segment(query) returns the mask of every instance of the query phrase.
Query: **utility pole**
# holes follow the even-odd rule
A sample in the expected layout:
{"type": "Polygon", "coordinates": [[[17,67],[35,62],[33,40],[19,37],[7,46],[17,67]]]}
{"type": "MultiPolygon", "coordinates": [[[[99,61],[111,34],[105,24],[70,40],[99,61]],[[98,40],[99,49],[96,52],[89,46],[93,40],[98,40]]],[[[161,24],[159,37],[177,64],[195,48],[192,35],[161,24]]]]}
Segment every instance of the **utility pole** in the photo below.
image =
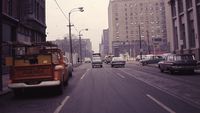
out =
{"type": "Polygon", "coordinates": [[[79,60],[82,64],[82,48],[81,39],[81,35],[79,31],[79,60]]]}
{"type": "Polygon", "coordinates": [[[2,37],[3,39],[2,32],[2,22],[3,24],[2,20],[3,21],[2,17],[3,19],[2,12],[2,4],[3,0],[1,0],[0,5],[0,47],[1,45],[0,50],[0,91],[3,91],[3,78],[2,65],[2,50],[3,44],[3,40],[2,37]]]}
{"type": "Polygon", "coordinates": [[[140,51],[140,59],[142,59],[142,47],[140,46],[142,46],[141,42],[142,44],[141,39],[140,27],[140,23],[138,27],[139,27],[139,39],[140,51]]]}
{"type": "Polygon", "coordinates": [[[147,29],[146,33],[147,31],[147,35],[148,47],[148,53],[151,54],[150,47],[149,37],[149,33],[147,29]]]}
{"type": "Polygon", "coordinates": [[[70,49],[70,61],[72,64],[73,67],[73,54],[72,47],[72,43],[71,30],[71,26],[72,26],[70,21],[70,17],[71,13],[69,13],[69,26],[68,24],[69,30],[69,35],[70,49]]]}

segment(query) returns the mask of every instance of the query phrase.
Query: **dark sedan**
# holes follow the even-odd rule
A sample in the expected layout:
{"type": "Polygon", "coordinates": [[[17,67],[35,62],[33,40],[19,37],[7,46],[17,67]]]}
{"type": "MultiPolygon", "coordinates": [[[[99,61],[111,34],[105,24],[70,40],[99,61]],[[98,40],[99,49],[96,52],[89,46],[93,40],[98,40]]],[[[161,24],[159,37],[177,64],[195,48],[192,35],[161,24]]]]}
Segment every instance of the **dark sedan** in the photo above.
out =
{"type": "Polygon", "coordinates": [[[168,71],[172,74],[177,71],[179,72],[184,71],[191,72],[192,74],[197,66],[197,60],[196,62],[195,58],[193,54],[172,54],[167,56],[166,56],[165,60],[158,63],[159,68],[161,72],[168,71]]]}
{"type": "Polygon", "coordinates": [[[111,67],[125,67],[126,62],[125,61],[123,58],[119,57],[113,57],[111,63],[111,67]]]}
{"type": "Polygon", "coordinates": [[[150,54],[151,55],[145,55],[147,56],[143,59],[139,61],[143,66],[149,64],[155,64],[165,59],[163,57],[158,55],[154,55],[150,54]]]}

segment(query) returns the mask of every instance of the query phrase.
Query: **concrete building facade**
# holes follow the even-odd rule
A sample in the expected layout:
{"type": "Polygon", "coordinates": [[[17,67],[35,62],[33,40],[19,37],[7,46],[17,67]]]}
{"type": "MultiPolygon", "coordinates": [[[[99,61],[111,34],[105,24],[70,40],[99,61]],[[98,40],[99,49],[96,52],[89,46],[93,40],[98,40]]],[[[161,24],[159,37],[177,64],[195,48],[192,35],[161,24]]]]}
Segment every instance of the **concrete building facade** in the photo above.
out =
{"type": "Polygon", "coordinates": [[[103,32],[101,43],[100,47],[101,45],[100,49],[100,53],[103,55],[101,56],[105,56],[109,54],[110,54],[109,51],[109,30],[108,29],[104,29],[103,32]]]}
{"type": "MultiPolygon", "coordinates": [[[[91,57],[92,55],[92,44],[90,40],[91,39],[84,39],[86,38],[82,39],[81,40],[82,56],[83,60],[86,57],[91,57]]],[[[58,45],[59,48],[64,52],[69,55],[70,51],[69,40],[69,38],[64,38],[66,39],[63,39],[52,41],[54,44],[58,45]]],[[[74,58],[74,63],[77,63],[78,62],[80,49],[79,41],[78,37],[73,36],[72,39],[73,56],[74,57],[73,60],[74,58]]],[[[69,59],[69,56],[68,57],[69,59]]]]}
{"type": "Polygon", "coordinates": [[[191,53],[195,54],[196,57],[199,61],[200,59],[200,0],[168,0],[168,4],[170,7],[171,14],[170,17],[171,23],[172,25],[171,30],[172,34],[171,43],[171,51],[177,53],[191,53]]]}
{"type": "Polygon", "coordinates": [[[129,56],[133,56],[134,57],[142,52],[142,54],[156,53],[160,53],[165,52],[169,50],[169,47],[167,41],[166,19],[165,10],[165,4],[164,0],[110,0],[108,11],[109,33],[109,52],[113,53],[114,55],[119,56],[119,54],[129,54],[129,56]]]}

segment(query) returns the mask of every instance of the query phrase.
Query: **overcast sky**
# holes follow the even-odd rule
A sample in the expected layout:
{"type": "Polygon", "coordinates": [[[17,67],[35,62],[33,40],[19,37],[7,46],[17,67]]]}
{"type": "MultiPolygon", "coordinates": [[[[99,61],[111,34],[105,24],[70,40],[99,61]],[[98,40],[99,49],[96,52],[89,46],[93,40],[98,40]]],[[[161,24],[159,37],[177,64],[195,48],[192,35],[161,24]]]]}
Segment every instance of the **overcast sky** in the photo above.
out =
{"type": "MultiPolygon", "coordinates": [[[[99,43],[100,43],[103,30],[104,29],[108,28],[108,14],[107,12],[108,8],[109,0],[57,0],[60,6],[63,10],[67,17],[68,19],[68,13],[69,13],[71,9],[79,7],[84,7],[84,12],[73,12],[71,15],[71,21],[75,26],[78,30],[84,29],[88,27],[89,31],[84,31],[80,33],[82,33],[84,38],[88,38],[91,39],[92,45],[92,49],[96,52],[98,52],[99,48],[99,43]]],[[[54,0],[46,0],[46,14],[47,34],[47,40],[63,39],[63,38],[68,32],[69,31],[67,26],[68,22],[68,21],[62,14],[56,4],[54,0]]],[[[72,34],[74,34],[78,36],[78,32],[73,28],[72,29],[72,34]]]]}

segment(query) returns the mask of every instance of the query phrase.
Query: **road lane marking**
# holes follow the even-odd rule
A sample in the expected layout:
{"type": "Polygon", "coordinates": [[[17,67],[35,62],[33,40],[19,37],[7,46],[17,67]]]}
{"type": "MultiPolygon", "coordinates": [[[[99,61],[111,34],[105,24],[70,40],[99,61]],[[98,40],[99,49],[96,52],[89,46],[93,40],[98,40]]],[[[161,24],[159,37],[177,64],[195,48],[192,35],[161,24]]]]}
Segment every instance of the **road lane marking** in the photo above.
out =
{"type": "Polygon", "coordinates": [[[61,103],[56,109],[54,112],[55,113],[60,113],[60,112],[67,101],[69,100],[70,96],[66,96],[65,98],[61,103]]]}
{"type": "Polygon", "coordinates": [[[87,70],[83,75],[80,80],[82,80],[87,74],[90,69],[87,69],[87,70]]]}
{"type": "Polygon", "coordinates": [[[142,82],[146,83],[146,84],[151,86],[159,90],[172,96],[182,101],[183,101],[188,104],[199,109],[200,109],[200,108],[199,104],[189,98],[186,97],[182,97],[178,96],[172,92],[164,88],[158,87],[160,86],[153,85],[153,84],[148,82],[148,81],[143,80],[135,76],[133,75],[135,74],[131,74],[125,71],[120,69],[120,71],[121,71],[130,76],[142,82]]]}
{"type": "Polygon", "coordinates": [[[148,94],[146,94],[146,96],[156,103],[161,107],[170,113],[177,113],[165,105],[161,102],[156,99],[152,96],[148,94]]]}
{"type": "Polygon", "coordinates": [[[124,79],[125,78],[122,74],[118,73],[116,73],[118,76],[124,79]]]}

